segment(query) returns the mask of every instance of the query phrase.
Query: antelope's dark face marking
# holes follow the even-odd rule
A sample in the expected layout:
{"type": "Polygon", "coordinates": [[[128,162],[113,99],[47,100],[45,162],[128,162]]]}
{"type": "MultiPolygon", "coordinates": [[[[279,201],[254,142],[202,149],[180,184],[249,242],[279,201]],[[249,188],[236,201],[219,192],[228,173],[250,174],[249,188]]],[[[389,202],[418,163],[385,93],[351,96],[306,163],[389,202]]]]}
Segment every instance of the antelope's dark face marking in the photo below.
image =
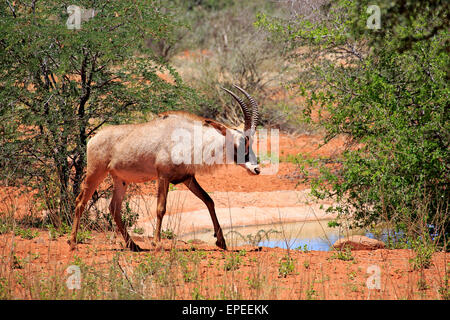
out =
{"type": "Polygon", "coordinates": [[[235,138],[233,159],[236,164],[246,168],[249,173],[256,175],[260,174],[261,171],[258,163],[257,162],[257,158],[252,148],[253,138],[239,131],[235,130],[234,132],[235,138]]]}

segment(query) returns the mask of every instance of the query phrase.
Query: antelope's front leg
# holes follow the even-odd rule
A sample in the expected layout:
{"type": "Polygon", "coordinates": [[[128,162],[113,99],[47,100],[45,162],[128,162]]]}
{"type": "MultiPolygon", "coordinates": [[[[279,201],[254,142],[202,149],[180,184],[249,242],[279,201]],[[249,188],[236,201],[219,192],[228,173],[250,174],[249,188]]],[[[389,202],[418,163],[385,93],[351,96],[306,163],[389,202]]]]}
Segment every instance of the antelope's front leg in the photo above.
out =
{"type": "Polygon", "coordinates": [[[154,233],[154,238],[158,243],[161,239],[161,232],[162,220],[164,215],[166,211],[166,204],[169,185],[169,180],[164,178],[159,178],[158,180],[158,184],[157,207],[157,220],[156,227],[154,233]]]}
{"type": "Polygon", "coordinates": [[[217,239],[216,244],[218,247],[224,250],[227,250],[226,242],[224,237],[222,231],[221,227],[219,225],[218,231],[214,233],[214,235],[216,238],[217,239]]]}
{"type": "Polygon", "coordinates": [[[217,238],[216,245],[223,250],[227,250],[226,242],[223,233],[216,215],[215,210],[214,202],[208,194],[198,183],[194,176],[193,176],[183,182],[189,189],[192,192],[200,199],[204,202],[207,207],[211,217],[213,223],[214,231],[214,236],[217,238]]]}

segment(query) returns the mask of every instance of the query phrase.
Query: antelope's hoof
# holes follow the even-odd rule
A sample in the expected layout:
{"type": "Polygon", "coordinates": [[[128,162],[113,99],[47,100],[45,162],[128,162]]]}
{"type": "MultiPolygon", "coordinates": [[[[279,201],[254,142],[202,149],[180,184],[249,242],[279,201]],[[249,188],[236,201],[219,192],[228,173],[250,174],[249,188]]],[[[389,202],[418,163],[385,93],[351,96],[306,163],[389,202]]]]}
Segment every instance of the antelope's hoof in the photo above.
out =
{"type": "Polygon", "coordinates": [[[133,242],[131,243],[127,246],[132,252],[141,252],[142,250],[138,245],[133,242]]]}
{"type": "Polygon", "coordinates": [[[76,244],[77,246],[76,242],[69,239],[70,240],[67,240],[68,245],[69,244],[71,252],[72,251],[76,249],[76,244]]]}
{"type": "Polygon", "coordinates": [[[216,241],[216,245],[220,248],[224,250],[228,250],[227,249],[226,243],[224,239],[219,239],[216,241]]]}

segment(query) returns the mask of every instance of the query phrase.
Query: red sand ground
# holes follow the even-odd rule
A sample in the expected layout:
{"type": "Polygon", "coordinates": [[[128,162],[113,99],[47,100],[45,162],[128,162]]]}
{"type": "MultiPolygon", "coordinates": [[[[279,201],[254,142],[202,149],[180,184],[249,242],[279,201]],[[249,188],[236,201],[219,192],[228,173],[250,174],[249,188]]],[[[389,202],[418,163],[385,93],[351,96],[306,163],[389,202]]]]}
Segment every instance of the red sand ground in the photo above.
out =
{"type": "MultiPolygon", "coordinates": [[[[10,233],[0,235],[0,277],[19,275],[28,280],[47,274],[68,277],[63,271],[78,258],[88,265],[107,271],[113,260],[119,253],[123,266],[131,268],[150,256],[167,260],[172,248],[176,246],[182,254],[188,255],[197,252],[206,252],[196,266],[196,281],[186,282],[175,271],[172,291],[159,288],[148,296],[154,298],[192,299],[194,291],[201,297],[213,299],[224,298],[267,299],[442,299],[442,289],[449,290],[443,279],[448,275],[449,254],[444,253],[434,253],[430,267],[423,270],[413,270],[411,260],[416,256],[412,250],[394,250],[352,251],[353,260],[345,261],[335,258],[334,252],[303,252],[290,249],[289,254],[293,259],[293,269],[284,277],[279,275],[279,271],[287,254],[287,250],[276,248],[232,248],[227,252],[203,243],[191,244],[180,241],[164,240],[162,246],[154,246],[151,238],[137,237],[136,241],[148,252],[133,253],[123,249],[123,239],[112,232],[93,232],[92,238],[84,244],[79,244],[76,251],[69,251],[65,236],[51,241],[46,230],[39,230],[39,236],[31,240],[25,240],[10,233]],[[366,283],[370,274],[366,271],[371,264],[380,267],[380,289],[368,290],[366,283]],[[237,269],[226,271],[223,267],[231,255],[242,249],[246,250],[237,269]],[[17,259],[23,267],[18,267],[17,259]]],[[[297,185],[294,164],[282,162],[276,175],[260,176],[249,176],[241,167],[231,167],[217,171],[213,176],[203,175],[198,177],[200,184],[214,197],[214,192],[267,192],[283,190],[304,190],[306,185],[297,185]]],[[[343,138],[336,139],[327,145],[318,149],[321,139],[317,136],[280,136],[281,157],[301,152],[304,156],[337,155],[343,148],[343,138]]],[[[2,188],[0,205],[3,212],[14,203],[14,210],[20,217],[32,210],[29,195],[21,195],[11,188],[2,188]]],[[[262,199],[254,198],[252,206],[283,206],[278,197],[271,198],[265,193],[266,197],[262,199]]],[[[14,293],[14,298],[38,298],[32,292],[18,285],[14,293]]],[[[139,192],[144,194],[155,193],[155,184],[148,183],[141,186],[139,192]]],[[[187,210],[204,209],[203,205],[198,202],[188,206],[187,210]]],[[[243,199],[235,203],[246,207],[243,199]]],[[[187,189],[181,185],[176,190],[187,189]]]]}
{"type": "Polygon", "coordinates": [[[353,260],[345,261],[334,258],[335,253],[312,251],[307,253],[292,249],[289,253],[293,261],[293,269],[284,277],[279,274],[280,266],[287,254],[287,250],[276,248],[237,247],[225,253],[215,247],[202,244],[189,244],[167,240],[163,240],[163,247],[154,248],[149,239],[137,242],[148,252],[133,253],[123,249],[121,238],[109,238],[103,233],[95,233],[93,239],[84,244],[79,244],[75,252],[70,252],[64,236],[55,241],[49,241],[47,233],[41,232],[40,236],[32,240],[24,240],[17,237],[13,240],[12,235],[0,235],[0,252],[3,256],[2,269],[11,268],[11,273],[23,276],[25,285],[16,289],[15,298],[39,298],[26,288],[29,280],[36,278],[47,279],[46,275],[59,277],[65,280],[68,276],[64,271],[79,258],[88,266],[93,267],[98,271],[104,270],[105,278],[114,258],[118,258],[118,263],[130,279],[134,267],[149,257],[163,261],[169,261],[172,247],[176,246],[180,255],[187,257],[202,253],[200,261],[195,265],[195,280],[187,282],[183,280],[183,274],[180,266],[173,267],[170,278],[171,288],[162,286],[154,289],[146,298],[193,299],[196,291],[202,298],[215,299],[225,298],[256,299],[442,299],[441,292],[447,285],[443,282],[448,271],[448,254],[434,253],[430,268],[414,271],[409,261],[416,255],[410,250],[392,250],[356,251],[352,252],[353,260]],[[369,277],[368,268],[374,265],[380,269],[380,289],[367,289],[367,282],[369,277]],[[236,255],[243,250],[247,250],[241,255],[239,267],[235,270],[224,270],[231,255],[236,255]],[[9,257],[12,241],[15,243],[15,255],[23,266],[21,270],[9,257]],[[23,261],[31,261],[28,265],[23,261]]]}

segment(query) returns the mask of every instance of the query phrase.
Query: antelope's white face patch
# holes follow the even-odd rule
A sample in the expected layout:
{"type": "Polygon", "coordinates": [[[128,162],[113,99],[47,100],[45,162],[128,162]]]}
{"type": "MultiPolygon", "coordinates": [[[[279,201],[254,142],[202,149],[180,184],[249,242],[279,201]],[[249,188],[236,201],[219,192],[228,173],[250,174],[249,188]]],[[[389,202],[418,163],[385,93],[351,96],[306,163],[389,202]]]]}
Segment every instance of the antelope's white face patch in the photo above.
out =
{"type": "Polygon", "coordinates": [[[252,164],[251,162],[247,162],[244,164],[246,169],[251,173],[257,175],[260,173],[260,169],[258,164],[252,164]]]}

